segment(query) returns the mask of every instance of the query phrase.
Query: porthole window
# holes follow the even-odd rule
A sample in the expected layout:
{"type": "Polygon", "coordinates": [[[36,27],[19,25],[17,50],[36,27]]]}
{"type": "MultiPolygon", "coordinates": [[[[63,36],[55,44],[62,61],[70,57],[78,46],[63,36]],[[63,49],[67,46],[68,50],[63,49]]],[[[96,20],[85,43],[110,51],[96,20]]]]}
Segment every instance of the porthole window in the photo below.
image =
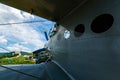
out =
{"type": "Polygon", "coordinates": [[[64,38],[67,39],[70,37],[70,31],[66,30],[65,30],[64,34],[64,38]]]}
{"type": "Polygon", "coordinates": [[[74,30],[74,35],[77,37],[79,37],[84,33],[85,29],[84,25],[82,24],[80,24],[76,26],[74,30]]]}
{"type": "Polygon", "coordinates": [[[91,25],[91,30],[96,33],[101,33],[106,31],[112,26],[114,19],[112,15],[110,14],[103,14],[99,16],[94,19],[91,25]]]}

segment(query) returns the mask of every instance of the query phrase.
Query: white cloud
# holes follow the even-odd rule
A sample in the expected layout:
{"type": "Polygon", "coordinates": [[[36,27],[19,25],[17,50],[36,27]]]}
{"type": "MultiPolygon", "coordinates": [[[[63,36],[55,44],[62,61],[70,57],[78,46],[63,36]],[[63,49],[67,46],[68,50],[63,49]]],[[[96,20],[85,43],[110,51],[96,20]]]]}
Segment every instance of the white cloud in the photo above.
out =
{"type": "Polygon", "coordinates": [[[1,14],[0,19],[0,23],[3,22],[1,23],[8,22],[17,22],[24,21],[33,20],[34,18],[34,16],[30,14],[16,9],[2,4],[0,4],[0,16],[1,14]],[[5,21],[4,22],[4,20],[5,20],[5,21]]]}
{"type": "MultiPolygon", "coordinates": [[[[37,47],[38,48],[39,47],[40,48],[44,46],[44,41],[42,40],[44,37],[44,36],[35,30],[33,28],[26,25],[27,26],[21,26],[17,25],[17,27],[15,26],[10,26],[12,27],[6,26],[0,27],[0,34],[4,35],[5,36],[10,40],[14,40],[14,38],[16,42],[17,40],[23,42],[28,43],[26,44],[30,44],[37,47]]],[[[7,44],[7,40],[3,37],[0,37],[1,41],[0,42],[4,42],[5,43],[6,42],[7,44]]]]}
{"type": "Polygon", "coordinates": [[[4,36],[0,36],[0,44],[7,44],[7,40],[4,36]]]}
{"type": "Polygon", "coordinates": [[[35,18],[34,15],[32,15],[28,13],[21,11],[20,14],[21,15],[25,18],[30,19],[34,19],[35,18]]]}
{"type": "Polygon", "coordinates": [[[13,45],[7,47],[8,50],[13,51],[25,51],[30,52],[32,51],[28,48],[21,45],[17,43],[13,45]]]}
{"type": "Polygon", "coordinates": [[[26,45],[29,43],[27,42],[22,42],[19,44],[26,45]]]}
{"type": "MultiPolygon", "coordinates": [[[[4,44],[8,43],[11,45],[7,45],[7,48],[11,50],[28,50],[30,51],[34,49],[34,50],[40,48],[42,48],[44,45],[46,41],[44,41],[44,37],[45,39],[44,35],[39,32],[32,27],[32,25],[28,24],[22,24],[16,25],[18,24],[14,25],[16,24],[12,25],[0,25],[0,39],[1,39],[0,43],[4,43],[4,44]],[[15,43],[10,43],[9,40],[13,42],[15,43]],[[31,48],[31,46],[34,46],[34,48],[31,48]]],[[[12,8],[9,7],[2,4],[0,4],[0,24],[5,23],[10,23],[19,22],[30,21],[36,19],[38,19],[38,16],[37,18],[32,15],[22,11],[12,8]]],[[[47,24],[47,20],[44,22],[47,24]]],[[[49,24],[51,22],[49,21],[48,21],[49,24]]],[[[40,18],[41,20],[42,22],[42,18],[40,18]]],[[[45,20],[44,18],[43,20],[45,20]]]]}

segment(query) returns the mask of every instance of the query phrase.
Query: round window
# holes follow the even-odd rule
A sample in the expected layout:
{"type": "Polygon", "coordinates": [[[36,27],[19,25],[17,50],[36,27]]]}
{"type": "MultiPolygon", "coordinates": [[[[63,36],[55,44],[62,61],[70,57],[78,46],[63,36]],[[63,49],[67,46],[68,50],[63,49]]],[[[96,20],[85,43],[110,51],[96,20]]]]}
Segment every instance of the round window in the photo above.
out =
{"type": "Polygon", "coordinates": [[[85,29],[84,25],[82,24],[80,24],[76,26],[74,32],[75,36],[78,37],[82,35],[84,33],[85,29]]]}
{"type": "Polygon", "coordinates": [[[106,31],[112,26],[114,19],[112,15],[110,14],[103,14],[99,16],[94,19],[91,25],[91,30],[96,33],[101,33],[106,31]]]}
{"type": "Polygon", "coordinates": [[[65,30],[64,34],[64,38],[67,39],[70,37],[70,31],[66,30],[65,30]]]}

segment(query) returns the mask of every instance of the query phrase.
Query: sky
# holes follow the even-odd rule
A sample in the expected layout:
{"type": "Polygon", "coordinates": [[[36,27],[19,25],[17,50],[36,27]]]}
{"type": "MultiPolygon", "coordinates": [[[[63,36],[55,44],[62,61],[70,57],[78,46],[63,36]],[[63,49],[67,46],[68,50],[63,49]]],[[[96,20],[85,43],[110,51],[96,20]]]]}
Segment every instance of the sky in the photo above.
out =
{"type": "Polygon", "coordinates": [[[54,26],[55,22],[52,22],[48,20],[42,18],[34,15],[32,14],[30,14],[20,10],[7,6],[0,3],[0,52],[13,51],[22,51],[31,52],[38,49],[43,48],[45,43],[47,42],[44,35],[44,29],[49,33],[50,28],[54,26]],[[2,24],[13,23],[23,22],[27,22],[29,21],[39,21],[41,22],[32,23],[16,24],[4,25],[2,24]]]}

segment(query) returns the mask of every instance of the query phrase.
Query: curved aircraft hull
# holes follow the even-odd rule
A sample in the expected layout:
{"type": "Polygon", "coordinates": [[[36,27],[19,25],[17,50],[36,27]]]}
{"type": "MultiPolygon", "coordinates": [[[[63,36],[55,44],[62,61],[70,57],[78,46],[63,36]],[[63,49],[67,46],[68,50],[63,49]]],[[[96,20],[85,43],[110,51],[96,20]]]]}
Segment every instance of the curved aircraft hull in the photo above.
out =
{"type": "MultiPolygon", "coordinates": [[[[120,75],[120,55],[119,51],[120,45],[119,40],[120,42],[120,31],[119,22],[120,16],[119,18],[120,10],[119,11],[120,4],[119,6],[120,1],[118,0],[89,0],[91,1],[87,1],[85,4],[78,8],[72,13],[59,22],[62,26],[58,26],[60,27],[58,32],[52,37],[49,44],[48,45],[53,54],[53,59],[59,64],[76,80],[119,80],[120,78],[119,73],[120,75]],[[113,16],[114,20],[112,26],[107,30],[103,32],[101,32],[95,33],[91,28],[92,23],[95,18],[103,14],[109,14],[113,16]],[[79,24],[83,24],[85,28],[84,32],[79,36],[75,36],[75,29],[79,24]],[[70,37],[67,39],[64,38],[64,34],[65,30],[69,30],[70,32],[70,37]]],[[[98,25],[100,23],[99,21],[98,25]]],[[[107,24],[105,23],[104,23],[105,25],[107,24]]],[[[102,25],[101,28],[102,30],[102,25]]]]}
{"type": "MultiPolygon", "coordinates": [[[[38,8],[44,13],[40,14],[41,16],[51,20],[55,21],[61,25],[57,26],[59,27],[59,29],[55,35],[51,37],[46,47],[50,50],[53,56],[53,62],[57,65],[59,65],[61,69],[63,69],[66,74],[72,79],[79,80],[120,80],[120,75],[119,77],[120,71],[120,54],[119,50],[120,46],[120,31],[119,27],[120,28],[119,24],[120,18],[119,13],[120,15],[120,1],[118,0],[90,0],[86,1],[78,0],[74,0],[79,2],[79,4],[76,3],[74,6],[70,7],[71,4],[72,6],[72,2],[66,6],[69,1],[67,0],[66,4],[62,8],[62,4],[64,1],[60,3],[61,5],[60,6],[55,8],[55,12],[52,8],[53,12],[54,13],[46,14],[46,10],[47,8],[48,12],[52,9],[50,8],[49,10],[48,5],[44,6],[45,4],[44,2],[43,6],[45,9],[45,11],[43,10],[44,8],[40,7],[38,8]],[[64,38],[64,34],[66,30],[70,30],[70,37],[67,39],[64,38]],[[41,14],[45,13],[45,15],[41,14]],[[64,8],[64,7],[68,7],[66,8],[64,8]],[[69,9],[68,11],[66,10],[69,9]]],[[[6,3],[7,1],[0,0],[2,2],[7,4],[12,5],[11,2],[6,3]]],[[[16,5],[14,6],[18,8],[20,7],[21,9],[23,8],[17,5],[16,5]]],[[[55,2],[54,4],[59,4],[59,3],[55,2]]],[[[15,0],[13,0],[14,3],[15,0]]],[[[27,9],[24,10],[27,11],[27,9]]],[[[54,68],[54,66],[51,67],[54,68]]],[[[48,1],[50,4],[49,0],[48,1]]]]}

